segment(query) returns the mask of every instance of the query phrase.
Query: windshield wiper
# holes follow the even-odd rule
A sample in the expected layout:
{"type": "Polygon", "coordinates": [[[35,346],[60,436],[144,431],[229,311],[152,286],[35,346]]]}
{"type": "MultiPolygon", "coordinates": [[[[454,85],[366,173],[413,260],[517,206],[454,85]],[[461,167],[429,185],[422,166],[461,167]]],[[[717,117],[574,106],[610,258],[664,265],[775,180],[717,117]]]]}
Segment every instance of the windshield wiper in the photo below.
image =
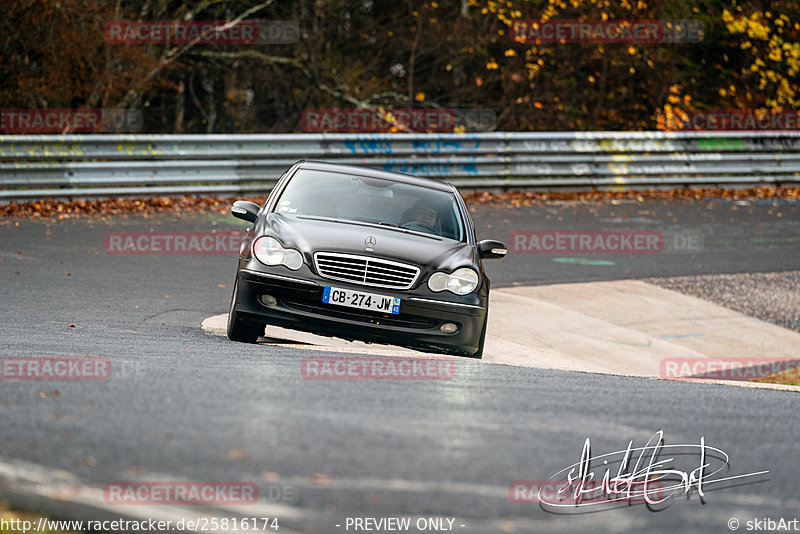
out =
{"type": "Polygon", "coordinates": [[[394,228],[398,228],[400,226],[398,224],[387,222],[382,221],[378,223],[378,225],[394,227],[394,228]]]}
{"type": "Polygon", "coordinates": [[[305,215],[297,215],[297,218],[302,219],[319,220],[333,222],[341,222],[337,219],[332,217],[323,216],[305,215]]]}

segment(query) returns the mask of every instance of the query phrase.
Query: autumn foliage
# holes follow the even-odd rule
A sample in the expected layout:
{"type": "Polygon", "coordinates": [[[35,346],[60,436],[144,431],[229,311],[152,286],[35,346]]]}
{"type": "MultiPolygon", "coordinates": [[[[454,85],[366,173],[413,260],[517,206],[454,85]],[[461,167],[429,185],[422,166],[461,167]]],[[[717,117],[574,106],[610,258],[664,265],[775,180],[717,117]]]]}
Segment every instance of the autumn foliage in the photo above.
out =
{"type": "Polygon", "coordinates": [[[0,107],[7,108],[134,108],[143,112],[145,133],[299,132],[303,110],[333,108],[405,109],[414,107],[491,109],[496,113],[498,131],[670,129],[673,122],[692,110],[795,110],[800,100],[800,13],[797,2],[741,3],[701,0],[693,3],[590,0],[466,0],[406,2],[383,0],[301,0],[290,2],[243,0],[186,2],[174,0],[130,0],[122,3],[99,0],[6,0],[0,10],[0,107]],[[300,39],[291,44],[115,44],[104,39],[103,26],[113,20],[234,21],[239,19],[297,21],[300,39]],[[600,21],[692,21],[704,28],[699,42],[595,42],[518,42],[509,37],[509,28],[518,20],[545,21],[565,19],[593,23],[600,21]]]}

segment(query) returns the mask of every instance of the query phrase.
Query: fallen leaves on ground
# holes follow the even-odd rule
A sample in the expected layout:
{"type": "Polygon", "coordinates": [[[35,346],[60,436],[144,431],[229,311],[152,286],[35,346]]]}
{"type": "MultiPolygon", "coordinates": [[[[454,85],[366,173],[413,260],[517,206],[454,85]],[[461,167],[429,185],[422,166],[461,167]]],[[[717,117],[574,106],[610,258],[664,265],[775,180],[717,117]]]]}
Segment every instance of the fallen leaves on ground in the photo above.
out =
{"type": "Polygon", "coordinates": [[[754,382],[771,383],[786,385],[800,386],[800,370],[796,368],[792,368],[776,373],[750,380],[754,382]]]}
{"type": "Polygon", "coordinates": [[[325,474],[317,473],[313,473],[307,477],[308,482],[312,484],[324,486],[328,486],[334,483],[334,477],[325,474]]]}
{"type": "Polygon", "coordinates": [[[280,475],[276,472],[266,471],[262,471],[261,476],[263,480],[271,482],[275,482],[280,480],[280,475]]]}
{"type": "MultiPolygon", "coordinates": [[[[242,199],[238,197],[204,196],[187,195],[180,197],[123,198],[63,200],[51,199],[0,205],[0,217],[18,217],[49,220],[59,220],[75,218],[107,219],[113,216],[130,214],[146,216],[158,214],[173,214],[215,212],[227,214],[234,200],[249,200],[263,205],[264,198],[242,199]]],[[[556,201],[598,202],[620,200],[631,200],[635,201],[689,199],[700,200],[718,198],[733,200],[746,199],[800,199],[800,186],[763,186],[741,189],[730,189],[715,187],[690,187],[668,190],[588,191],[568,191],[554,192],[520,191],[498,193],[484,192],[469,193],[464,195],[465,201],[472,206],[483,205],[498,207],[512,207],[536,205],[556,201]]]]}
{"type": "Polygon", "coordinates": [[[689,187],[667,190],[589,191],[557,192],[520,191],[499,193],[483,192],[464,194],[465,201],[471,205],[487,205],[503,207],[527,206],[555,201],[573,201],[596,202],[619,200],[633,200],[637,201],[654,200],[670,200],[687,199],[702,200],[716,198],[731,200],[757,200],[800,199],[800,187],[792,186],[764,186],[742,189],[729,189],[717,187],[689,187]]]}
{"type": "Polygon", "coordinates": [[[133,465],[129,465],[126,470],[128,474],[135,476],[140,476],[146,474],[147,470],[142,466],[133,465]]]}
{"type": "MultiPolygon", "coordinates": [[[[68,200],[54,199],[4,204],[0,206],[0,217],[18,217],[55,220],[78,218],[104,219],[114,215],[127,214],[135,214],[142,215],[211,212],[228,213],[233,200],[241,199],[216,196],[203,196],[187,195],[179,197],[121,198],[68,200]]],[[[263,198],[249,200],[259,203],[265,202],[263,198]]]]}

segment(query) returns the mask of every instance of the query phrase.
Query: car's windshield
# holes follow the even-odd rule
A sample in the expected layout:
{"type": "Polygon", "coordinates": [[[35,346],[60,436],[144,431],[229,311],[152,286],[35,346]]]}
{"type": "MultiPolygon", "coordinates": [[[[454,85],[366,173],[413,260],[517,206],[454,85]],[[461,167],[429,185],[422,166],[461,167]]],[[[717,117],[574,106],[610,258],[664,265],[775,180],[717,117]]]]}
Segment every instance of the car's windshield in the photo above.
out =
{"type": "Polygon", "coordinates": [[[416,185],[369,177],[333,172],[301,169],[294,175],[276,203],[275,212],[290,215],[323,217],[377,224],[431,234],[459,241],[465,241],[465,232],[457,203],[452,193],[416,185]]]}

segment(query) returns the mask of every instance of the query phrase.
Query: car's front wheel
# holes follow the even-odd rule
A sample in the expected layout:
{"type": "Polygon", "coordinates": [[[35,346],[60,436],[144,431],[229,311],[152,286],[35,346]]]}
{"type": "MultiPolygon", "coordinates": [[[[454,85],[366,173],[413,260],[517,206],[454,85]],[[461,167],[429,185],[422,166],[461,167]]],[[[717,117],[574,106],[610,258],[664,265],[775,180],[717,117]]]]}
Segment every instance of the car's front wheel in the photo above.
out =
{"type": "Polygon", "coordinates": [[[238,280],[235,282],[229,310],[227,326],[227,335],[230,340],[245,343],[255,343],[265,332],[265,324],[260,324],[249,322],[240,313],[236,311],[236,303],[238,296],[238,280]]]}

